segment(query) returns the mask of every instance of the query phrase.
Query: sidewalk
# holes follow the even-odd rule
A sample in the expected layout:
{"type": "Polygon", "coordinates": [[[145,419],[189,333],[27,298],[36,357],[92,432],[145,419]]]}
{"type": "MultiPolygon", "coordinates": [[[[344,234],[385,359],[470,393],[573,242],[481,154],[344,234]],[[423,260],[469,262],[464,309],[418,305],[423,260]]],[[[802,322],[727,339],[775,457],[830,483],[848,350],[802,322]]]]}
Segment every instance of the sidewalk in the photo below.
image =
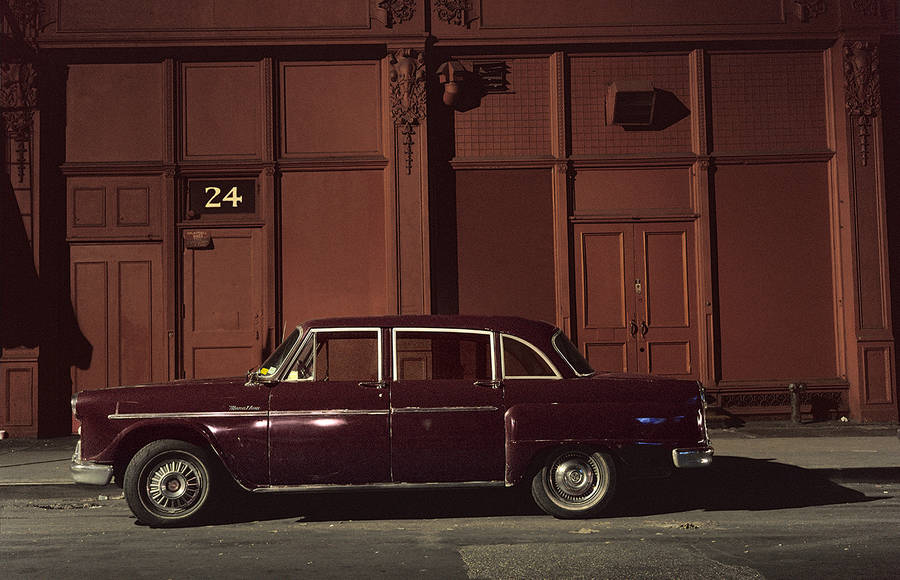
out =
{"type": "MultiPolygon", "coordinates": [[[[807,469],[821,470],[826,477],[836,479],[864,476],[867,482],[873,478],[900,482],[900,442],[897,425],[864,425],[829,422],[799,425],[788,422],[758,422],[735,428],[711,429],[710,434],[716,455],[768,460],[807,469]]],[[[69,462],[77,440],[76,435],[49,439],[0,439],[0,486],[29,485],[66,485],[73,484],[69,474],[69,462]]]]}

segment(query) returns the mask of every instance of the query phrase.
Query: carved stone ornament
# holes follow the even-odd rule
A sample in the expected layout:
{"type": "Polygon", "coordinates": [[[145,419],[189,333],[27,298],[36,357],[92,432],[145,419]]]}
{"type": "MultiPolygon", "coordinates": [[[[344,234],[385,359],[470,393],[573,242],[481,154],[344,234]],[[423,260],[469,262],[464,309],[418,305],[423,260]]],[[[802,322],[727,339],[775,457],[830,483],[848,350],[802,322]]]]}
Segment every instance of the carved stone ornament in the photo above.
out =
{"type": "Polygon", "coordinates": [[[379,0],[376,5],[377,11],[381,16],[385,27],[392,28],[395,24],[399,24],[411,20],[415,13],[416,0],[379,0]]]}
{"type": "Polygon", "coordinates": [[[24,178],[27,163],[25,155],[31,141],[33,112],[37,107],[37,77],[35,64],[26,61],[36,56],[40,15],[46,10],[41,0],[8,0],[3,13],[4,29],[9,35],[9,40],[20,47],[11,58],[5,58],[0,66],[0,109],[6,136],[16,143],[15,150],[18,154],[16,163],[20,183],[24,178]]]}
{"type": "Polygon", "coordinates": [[[827,8],[827,0],[794,0],[795,13],[799,20],[804,23],[826,12],[827,8]]]}
{"type": "Polygon", "coordinates": [[[859,13],[866,16],[879,16],[879,0],[852,0],[852,8],[859,13]]]}
{"type": "Polygon", "coordinates": [[[469,16],[472,10],[472,6],[470,0],[435,0],[433,4],[433,9],[439,20],[455,25],[468,27],[473,19],[469,16]]]}
{"type": "Polygon", "coordinates": [[[405,137],[403,143],[405,147],[407,174],[411,174],[413,153],[412,147],[414,143],[415,127],[426,118],[426,99],[424,55],[419,51],[407,48],[394,51],[390,56],[390,98],[391,114],[395,125],[405,137]]]}
{"type": "Polygon", "coordinates": [[[845,43],[843,63],[845,81],[846,105],[849,115],[856,118],[856,130],[859,143],[859,152],[862,165],[867,165],[869,154],[869,138],[872,119],[879,115],[881,106],[879,72],[879,60],[877,44],[863,41],[854,41],[845,43]]]}

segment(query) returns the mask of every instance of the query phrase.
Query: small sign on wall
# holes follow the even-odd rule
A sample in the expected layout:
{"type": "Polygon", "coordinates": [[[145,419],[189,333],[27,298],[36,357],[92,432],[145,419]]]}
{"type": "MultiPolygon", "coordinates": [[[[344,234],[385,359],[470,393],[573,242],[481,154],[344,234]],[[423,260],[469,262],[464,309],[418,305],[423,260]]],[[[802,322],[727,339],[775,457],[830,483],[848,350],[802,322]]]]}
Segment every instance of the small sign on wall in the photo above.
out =
{"type": "Polygon", "coordinates": [[[251,179],[243,180],[191,180],[188,185],[190,217],[194,217],[206,214],[234,214],[255,213],[255,205],[256,181],[251,179]]]}

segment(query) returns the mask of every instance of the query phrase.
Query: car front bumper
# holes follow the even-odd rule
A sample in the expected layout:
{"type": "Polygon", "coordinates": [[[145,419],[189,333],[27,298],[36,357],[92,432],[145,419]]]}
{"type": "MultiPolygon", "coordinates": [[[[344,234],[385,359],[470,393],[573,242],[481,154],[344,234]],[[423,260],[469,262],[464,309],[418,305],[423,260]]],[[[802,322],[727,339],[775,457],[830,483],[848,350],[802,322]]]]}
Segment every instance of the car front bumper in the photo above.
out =
{"type": "Polygon", "coordinates": [[[714,450],[711,446],[705,446],[693,448],[677,448],[672,450],[672,456],[673,462],[676,468],[689,468],[706,467],[710,465],[712,461],[714,450]]]}
{"type": "Polygon", "coordinates": [[[88,461],[84,461],[81,457],[81,441],[79,440],[76,445],[74,454],[71,461],[70,470],[73,480],[77,483],[82,484],[103,486],[109,484],[113,475],[113,466],[88,461]]]}

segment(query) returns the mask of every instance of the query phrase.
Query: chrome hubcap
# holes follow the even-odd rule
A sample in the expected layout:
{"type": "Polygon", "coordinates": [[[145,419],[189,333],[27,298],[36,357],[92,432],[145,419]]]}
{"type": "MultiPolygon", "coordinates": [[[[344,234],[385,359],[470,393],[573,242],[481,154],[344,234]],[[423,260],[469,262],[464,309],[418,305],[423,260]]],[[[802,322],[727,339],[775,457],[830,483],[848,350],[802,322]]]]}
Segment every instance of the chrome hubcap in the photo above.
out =
{"type": "Polygon", "coordinates": [[[556,496],[561,500],[567,503],[582,504],[588,502],[599,494],[605,485],[605,481],[600,466],[590,457],[581,453],[573,452],[559,457],[553,464],[549,472],[549,482],[556,496]]]}
{"type": "Polygon", "coordinates": [[[163,460],[153,467],[147,479],[146,492],[151,506],[158,511],[166,513],[178,513],[189,509],[200,499],[204,483],[202,474],[192,462],[179,458],[163,460]]]}

